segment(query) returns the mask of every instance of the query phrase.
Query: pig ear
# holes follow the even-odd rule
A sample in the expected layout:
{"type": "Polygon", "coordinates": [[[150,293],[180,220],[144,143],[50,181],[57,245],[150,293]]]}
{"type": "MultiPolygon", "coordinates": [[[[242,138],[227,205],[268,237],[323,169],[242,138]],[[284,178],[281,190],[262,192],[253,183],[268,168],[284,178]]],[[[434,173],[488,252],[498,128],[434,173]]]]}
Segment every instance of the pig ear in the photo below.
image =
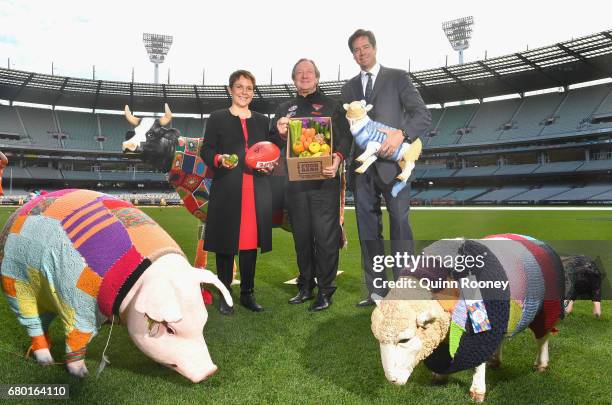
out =
{"type": "Polygon", "coordinates": [[[349,105],[350,104],[347,103],[343,104],[343,108],[348,111],[349,105]]]}
{"type": "Polygon", "coordinates": [[[182,314],[177,294],[174,286],[169,283],[168,280],[160,279],[149,279],[147,283],[142,286],[136,297],[135,306],[136,311],[145,314],[154,321],[160,322],[164,321],[169,322],[179,322],[182,318],[182,314]]]}
{"type": "Polygon", "coordinates": [[[215,274],[210,271],[205,269],[193,268],[194,272],[194,276],[199,283],[203,283],[212,284],[216,286],[223,295],[226,302],[229,306],[233,306],[233,301],[229,291],[225,286],[218,278],[215,274]]]}

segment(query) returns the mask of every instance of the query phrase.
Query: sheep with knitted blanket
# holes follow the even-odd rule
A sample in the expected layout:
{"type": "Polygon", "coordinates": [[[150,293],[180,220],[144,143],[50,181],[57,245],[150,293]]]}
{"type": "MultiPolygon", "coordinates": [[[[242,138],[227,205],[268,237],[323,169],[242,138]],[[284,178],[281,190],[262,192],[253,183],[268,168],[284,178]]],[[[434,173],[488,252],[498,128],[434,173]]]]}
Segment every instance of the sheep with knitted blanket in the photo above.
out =
{"type": "Polygon", "coordinates": [[[444,381],[448,374],[468,369],[475,369],[470,392],[471,399],[482,403],[486,394],[485,371],[487,361],[491,366],[499,367],[501,363],[501,346],[503,338],[513,336],[527,327],[531,328],[537,341],[538,351],[534,366],[537,371],[545,371],[549,363],[548,340],[556,322],[563,316],[564,276],[560,258],[548,245],[529,237],[511,234],[489,236],[479,240],[452,239],[438,241],[424,249],[418,261],[405,271],[385,298],[376,297],[376,307],[371,316],[373,334],[380,343],[381,358],[386,378],[394,384],[404,385],[417,365],[422,360],[433,373],[435,381],[444,381]]]}
{"type": "Polygon", "coordinates": [[[87,346],[105,320],[112,318],[127,326],[129,335],[140,350],[155,361],[172,369],[194,382],[202,381],[218,369],[212,361],[202,334],[208,316],[200,293],[200,283],[211,283],[219,288],[230,305],[232,301],[228,291],[213,273],[207,270],[193,268],[176,242],[152,219],[129,203],[107,195],[89,190],[67,189],[40,195],[18,209],[7,221],[0,238],[2,288],[13,311],[31,338],[30,350],[39,364],[46,365],[55,363],[50,351],[49,327],[53,318],[59,318],[65,331],[66,367],[71,374],[83,378],[88,372],[84,359],[87,346]]]}
{"type": "MultiPolygon", "coordinates": [[[[354,159],[363,164],[355,170],[358,173],[364,173],[378,158],[377,154],[387,135],[380,130],[390,130],[394,128],[372,120],[366,113],[374,107],[371,105],[367,105],[365,100],[354,101],[349,104],[343,104],[344,108],[347,112],[346,117],[350,125],[350,130],[355,140],[355,142],[364,152],[359,156],[354,159]]],[[[420,156],[422,149],[422,141],[418,138],[411,143],[403,142],[400,146],[388,159],[399,162],[402,171],[396,178],[399,182],[393,186],[391,193],[394,197],[404,188],[415,166],[415,162],[420,156]]]]}

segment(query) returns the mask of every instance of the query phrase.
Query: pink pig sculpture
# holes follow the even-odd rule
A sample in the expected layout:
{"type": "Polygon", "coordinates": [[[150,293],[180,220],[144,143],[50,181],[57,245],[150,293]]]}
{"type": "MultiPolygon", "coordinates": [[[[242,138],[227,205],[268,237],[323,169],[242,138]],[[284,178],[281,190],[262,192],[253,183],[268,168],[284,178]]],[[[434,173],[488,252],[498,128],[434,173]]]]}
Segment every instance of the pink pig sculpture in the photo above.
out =
{"type": "Polygon", "coordinates": [[[175,241],[152,219],[129,203],[104,194],[88,190],[68,189],[40,195],[21,207],[9,218],[0,237],[0,251],[3,257],[0,272],[3,290],[20,323],[26,328],[32,342],[30,350],[39,364],[45,365],[54,363],[50,350],[49,326],[54,317],[59,317],[65,329],[66,367],[72,375],[83,377],[89,373],[84,361],[87,346],[105,320],[113,317],[125,325],[132,340],[141,351],[155,361],[174,370],[195,383],[204,380],[216,372],[217,367],[212,361],[202,334],[208,315],[202,299],[200,283],[210,283],[218,287],[228,304],[233,305],[229,292],[212,272],[192,267],[175,241]]]}

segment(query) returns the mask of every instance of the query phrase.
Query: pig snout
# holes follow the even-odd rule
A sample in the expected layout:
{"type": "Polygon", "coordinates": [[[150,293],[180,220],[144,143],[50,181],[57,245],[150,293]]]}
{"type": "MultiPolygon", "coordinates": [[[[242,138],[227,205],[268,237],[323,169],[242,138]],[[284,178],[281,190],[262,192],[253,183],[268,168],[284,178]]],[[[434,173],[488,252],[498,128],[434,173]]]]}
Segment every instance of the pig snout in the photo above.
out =
{"type": "Polygon", "coordinates": [[[193,373],[187,372],[184,373],[179,370],[177,370],[180,374],[184,376],[194,383],[198,383],[203,381],[207,379],[218,371],[218,367],[216,365],[212,364],[210,368],[201,372],[197,373],[193,373]]]}
{"type": "Polygon", "coordinates": [[[174,370],[180,374],[194,383],[198,383],[204,381],[217,372],[218,368],[209,358],[207,361],[193,361],[188,364],[183,365],[171,364],[166,364],[166,366],[174,370]]]}

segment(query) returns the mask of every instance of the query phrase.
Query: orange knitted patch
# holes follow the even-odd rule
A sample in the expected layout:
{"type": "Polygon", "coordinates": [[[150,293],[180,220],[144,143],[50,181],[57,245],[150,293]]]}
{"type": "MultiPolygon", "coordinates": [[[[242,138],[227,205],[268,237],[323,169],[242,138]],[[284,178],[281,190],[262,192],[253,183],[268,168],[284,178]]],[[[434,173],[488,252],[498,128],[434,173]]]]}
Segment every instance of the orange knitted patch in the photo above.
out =
{"type": "Polygon", "coordinates": [[[31,337],[31,350],[34,351],[42,349],[47,349],[50,347],[48,337],[44,335],[41,335],[37,336],[31,337]]]}
{"type": "Polygon", "coordinates": [[[142,224],[144,225],[126,228],[126,230],[135,247],[142,256],[153,259],[152,254],[161,250],[162,249],[170,249],[178,251],[182,251],[176,243],[159,225],[142,224]]]}
{"type": "Polygon", "coordinates": [[[87,190],[77,190],[63,195],[55,200],[49,207],[45,209],[44,214],[45,216],[57,219],[61,221],[76,209],[83,206],[99,197],[100,194],[87,190]]]}
{"type": "Polygon", "coordinates": [[[85,267],[81,273],[76,285],[79,289],[83,291],[89,295],[95,298],[99,295],[98,294],[102,278],[89,267],[85,267]]]}
{"type": "Polygon", "coordinates": [[[6,276],[2,276],[2,287],[5,294],[11,297],[16,297],[15,280],[15,279],[6,276]]]}
{"type": "Polygon", "coordinates": [[[66,344],[70,347],[71,351],[76,351],[85,348],[89,342],[92,336],[92,333],[88,333],[80,331],[78,329],[74,329],[66,336],[66,344]]]}
{"type": "Polygon", "coordinates": [[[21,230],[24,223],[28,216],[24,215],[18,215],[15,219],[11,227],[10,233],[19,233],[21,230]]]}

